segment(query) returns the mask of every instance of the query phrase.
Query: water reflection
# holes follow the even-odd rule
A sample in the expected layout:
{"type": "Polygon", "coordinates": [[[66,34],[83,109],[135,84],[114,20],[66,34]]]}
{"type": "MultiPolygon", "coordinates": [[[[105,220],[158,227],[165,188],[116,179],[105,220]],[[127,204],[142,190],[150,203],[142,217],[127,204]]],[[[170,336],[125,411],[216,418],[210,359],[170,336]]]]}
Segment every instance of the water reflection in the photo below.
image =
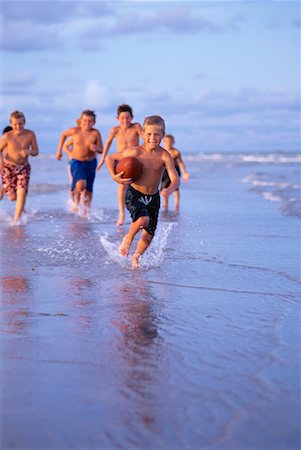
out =
{"type": "Polygon", "coordinates": [[[151,288],[142,276],[137,275],[136,278],[125,282],[121,282],[112,289],[112,295],[114,299],[115,315],[111,323],[118,329],[118,335],[114,343],[117,347],[112,351],[118,355],[118,360],[120,376],[120,390],[123,400],[126,400],[128,410],[131,418],[125,417],[125,421],[134,420],[144,427],[148,427],[159,419],[157,407],[160,401],[153,399],[161,395],[158,389],[160,384],[162,368],[161,363],[161,347],[162,341],[158,329],[158,302],[152,293],[151,288]]]}
{"type": "Polygon", "coordinates": [[[11,333],[17,333],[25,329],[27,325],[26,319],[28,316],[28,301],[31,291],[30,279],[26,276],[27,265],[24,256],[24,243],[26,239],[26,227],[7,227],[2,231],[1,240],[2,238],[1,271],[0,286],[1,296],[3,301],[2,316],[4,328],[11,333]]]}

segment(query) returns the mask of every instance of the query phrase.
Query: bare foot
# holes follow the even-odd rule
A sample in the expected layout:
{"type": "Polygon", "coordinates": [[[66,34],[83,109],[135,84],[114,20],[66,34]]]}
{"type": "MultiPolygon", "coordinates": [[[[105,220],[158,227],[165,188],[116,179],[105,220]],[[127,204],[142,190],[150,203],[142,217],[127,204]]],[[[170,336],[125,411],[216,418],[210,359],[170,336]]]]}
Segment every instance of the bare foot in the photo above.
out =
{"type": "Polygon", "coordinates": [[[119,214],[118,221],[117,219],[116,225],[119,226],[123,225],[124,221],[124,214],[119,214]]]}
{"type": "Polygon", "coordinates": [[[132,241],[132,240],[128,238],[128,235],[125,235],[123,239],[121,244],[119,248],[119,251],[122,256],[128,256],[128,255],[132,241]]]}
{"type": "Polygon", "coordinates": [[[73,212],[78,212],[78,204],[73,201],[72,202],[72,207],[71,207],[73,212]]]}
{"type": "Polygon", "coordinates": [[[135,253],[132,258],[131,262],[132,264],[132,268],[139,268],[140,266],[140,256],[142,256],[138,253],[135,253]]]}

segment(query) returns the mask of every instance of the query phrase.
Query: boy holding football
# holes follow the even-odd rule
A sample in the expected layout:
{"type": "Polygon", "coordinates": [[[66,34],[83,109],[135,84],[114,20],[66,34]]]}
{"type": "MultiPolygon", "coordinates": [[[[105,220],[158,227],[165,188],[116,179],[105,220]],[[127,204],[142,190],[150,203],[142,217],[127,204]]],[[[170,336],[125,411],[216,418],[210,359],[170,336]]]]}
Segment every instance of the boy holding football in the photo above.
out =
{"type": "Polygon", "coordinates": [[[128,256],[132,242],[137,233],[141,230],[141,236],[131,260],[133,269],[139,267],[139,262],[141,256],[149,246],[154,236],[157,225],[160,206],[160,198],[159,187],[164,169],[166,168],[171,182],[168,188],[162,190],[161,194],[164,199],[169,197],[179,185],[179,177],[177,173],[171,155],[160,145],[165,133],[165,124],[163,119],[159,116],[150,116],[145,118],[142,130],[142,137],[144,142],[141,146],[128,148],[123,151],[108,156],[106,160],[106,165],[113,180],[124,186],[128,186],[125,199],[125,204],[131,215],[132,221],[128,232],[124,237],[119,249],[121,256],[128,256]],[[135,182],[130,178],[122,178],[124,172],[115,173],[115,162],[120,160],[127,156],[131,156],[137,158],[143,166],[142,175],[135,182]]]}

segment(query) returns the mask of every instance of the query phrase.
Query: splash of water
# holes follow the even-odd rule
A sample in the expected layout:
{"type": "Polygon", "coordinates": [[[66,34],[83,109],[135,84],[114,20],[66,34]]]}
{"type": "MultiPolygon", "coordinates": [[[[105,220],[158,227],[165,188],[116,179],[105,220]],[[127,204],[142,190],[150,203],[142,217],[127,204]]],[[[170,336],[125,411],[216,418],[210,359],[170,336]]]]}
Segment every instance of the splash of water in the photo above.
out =
{"type": "MultiPolygon", "coordinates": [[[[175,223],[162,223],[158,228],[155,236],[150,246],[147,250],[142,256],[140,262],[140,270],[147,270],[158,267],[161,265],[164,258],[164,252],[167,245],[168,237],[172,229],[175,225],[175,223]]],[[[131,256],[126,257],[120,255],[119,250],[119,244],[114,243],[109,241],[107,233],[100,235],[100,241],[102,245],[112,260],[121,266],[127,268],[131,268],[131,256]]]]}
{"type": "Polygon", "coordinates": [[[119,252],[119,244],[114,243],[109,241],[108,238],[108,234],[106,233],[102,235],[100,235],[100,241],[103,247],[106,251],[111,259],[122,267],[129,268],[131,267],[129,258],[124,256],[121,256],[119,252]]]}
{"type": "Polygon", "coordinates": [[[35,217],[39,209],[35,209],[27,210],[25,211],[17,222],[14,222],[14,217],[13,213],[0,209],[0,222],[4,222],[6,225],[11,226],[22,226],[27,225],[30,220],[35,217]]]}
{"type": "Polygon", "coordinates": [[[148,249],[145,254],[142,255],[141,260],[140,266],[142,270],[147,270],[158,267],[162,264],[164,257],[165,251],[167,244],[169,235],[176,223],[164,223],[159,226],[150,247],[148,249]]]}

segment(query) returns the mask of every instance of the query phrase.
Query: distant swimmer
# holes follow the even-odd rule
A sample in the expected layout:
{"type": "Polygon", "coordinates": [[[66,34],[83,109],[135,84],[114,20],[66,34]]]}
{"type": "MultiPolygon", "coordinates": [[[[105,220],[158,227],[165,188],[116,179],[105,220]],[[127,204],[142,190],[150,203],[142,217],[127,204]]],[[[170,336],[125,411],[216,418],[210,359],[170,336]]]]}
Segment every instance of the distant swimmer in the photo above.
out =
{"type": "Polygon", "coordinates": [[[39,152],[38,146],[35,134],[33,131],[24,128],[25,124],[25,117],[23,113],[19,111],[13,111],[10,116],[11,130],[6,131],[7,127],[3,130],[3,135],[0,140],[0,150],[1,154],[0,161],[0,172],[2,176],[2,185],[0,199],[5,193],[10,201],[16,201],[15,211],[13,223],[17,225],[24,211],[30,178],[31,167],[28,161],[28,156],[37,156],[39,152]]]}
{"type": "MultiPolygon", "coordinates": [[[[104,146],[104,149],[102,157],[97,168],[98,171],[105,161],[109,149],[114,139],[116,139],[117,152],[124,151],[127,147],[139,146],[139,137],[142,136],[142,130],[141,126],[138,122],[133,123],[133,112],[132,107],[126,104],[121,104],[117,110],[117,119],[121,125],[111,128],[108,138],[104,146]]],[[[125,196],[127,185],[119,185],[117,195],[118,199],[119,215],[116,225],[120,226],[124,224],[125,196]]]]}
{"type": "MultiPolygon", "coordinates": [[[[175,141],[174,136],[170,134],[166,134],[164,140],[164,148],[168,151],[172,158],[174,162],[174,164],[179,176],[183,175],[183,180],[186,181],[189,179],[190,175],[187,171],[184,163],[182,157],[181,153],[178,149],[174,148],[175,141]]],[[[167,172],[165,169],[162,179],[161,190],[168,187],[170,183],[170,180],[167,172]]],[[[179,188],[174,191],[175,207],[176,211],[180,210],[179,209],[180,201],[180,194],[179,188]]],[[[163,209],[168,209],[168,198],[164,198],[163,205],[163,209]]]]}
{"type": "Polygon", "coordinates": [[[125,202],[126,206],[132,217],[132,222],[128,232],[124,237],[119,249],[121,256],[128,256],[132,242],[137,233],[141,230],[141,236],[131,260],[132,267],[137,269],[140,265],[140,258],[149,246],[154,236],[157,225],[160,206],[160,200],[159,187],[164,169],[166,168],[171,182],[168,188],[162,189],[161,194],[164,199],[168,198],[179,185],[179,177],[177,173],[172,159],[169,153],[159,145],[165,134],[165,124],[163,119],[159,116],[150,116],[145,118],[142,130],[142,135],[144,143],[138,147],[133,147],[126,150],[109,155],[106,160],[107,167],[114,181],[128,187],[126,193],[125,202]],[[128,155],[137,158],[141,163],[143,167],[142,174],[135,182],[130,178],[123,178],[123,172],[115,174],[115,160],[119,161],[128,155]]]}

